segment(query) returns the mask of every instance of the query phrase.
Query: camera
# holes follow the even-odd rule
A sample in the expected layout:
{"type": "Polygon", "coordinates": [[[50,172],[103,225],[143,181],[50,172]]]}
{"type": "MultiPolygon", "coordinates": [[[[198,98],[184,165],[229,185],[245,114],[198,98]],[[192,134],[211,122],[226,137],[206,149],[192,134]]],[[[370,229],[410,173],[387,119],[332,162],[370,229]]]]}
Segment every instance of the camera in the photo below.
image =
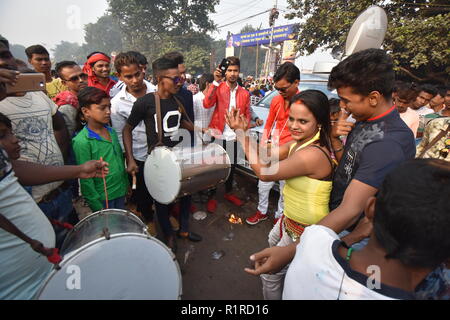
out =
{"type": "Polygon", "coordinates": [[[221,69],[222,75],[224,78],[225,76],[226,71],[230,64],[230,61],[225,58],[226,59],[223,59],[219,66],[220,71],[221,69]]]}

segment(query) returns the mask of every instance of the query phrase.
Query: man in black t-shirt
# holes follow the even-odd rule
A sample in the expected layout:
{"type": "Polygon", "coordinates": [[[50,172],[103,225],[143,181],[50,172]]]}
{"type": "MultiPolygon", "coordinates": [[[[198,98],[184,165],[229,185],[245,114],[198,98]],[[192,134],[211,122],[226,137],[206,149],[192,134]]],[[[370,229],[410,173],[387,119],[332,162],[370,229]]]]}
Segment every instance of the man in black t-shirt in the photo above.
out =
{"type": "MultiPolygon", "coordinates": [[[[168,147],[173,147],[179,143],[180,134],[179,129],[182,128],[194,131],[193,124],[188,121],[181,111],[174,96],[179,90],[182,84],[178,68],[178,64],[173,60],[164,58],[160,58],[153,63],[157,71],[158,88],[156,93],[160,96],[162,126],[163,132],[162,136],[163,144],[168,147]]],[[[142,121],[144,121],[147,137],[147,142],[150,151],[158,142],[158,131],[155,98],[154,94],[150,93],[138,99],[134,104],[131,113],[123,130],[123,137],[127,163],[127,171],[131,174],[135,174],[138,168],[132,154],[132,130],[142,121]]],[[[180,229],[177,235],[182,238],[187,238],[192,241],[201,241],[201,236],[189,231],[190,196],[180,198],[180,229]]],[[[155,201],[157,215],[160,225],[165,236],[167,245],[174,251],[176,250],[176,244],[172,228],[169,219],[169,205],[161,204],[155,201]]]]}

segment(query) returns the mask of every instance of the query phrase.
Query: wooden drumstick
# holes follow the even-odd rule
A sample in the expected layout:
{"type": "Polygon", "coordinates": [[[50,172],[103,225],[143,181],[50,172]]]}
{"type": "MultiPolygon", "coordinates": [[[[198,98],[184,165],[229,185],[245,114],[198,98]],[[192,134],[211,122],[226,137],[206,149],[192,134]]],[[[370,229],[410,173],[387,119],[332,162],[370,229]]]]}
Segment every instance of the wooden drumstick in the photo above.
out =
{"type": "Polygon", "coordinates": [[[134,172],[132,174],[132,190],[136,190],[136,176],[134,172]]]}

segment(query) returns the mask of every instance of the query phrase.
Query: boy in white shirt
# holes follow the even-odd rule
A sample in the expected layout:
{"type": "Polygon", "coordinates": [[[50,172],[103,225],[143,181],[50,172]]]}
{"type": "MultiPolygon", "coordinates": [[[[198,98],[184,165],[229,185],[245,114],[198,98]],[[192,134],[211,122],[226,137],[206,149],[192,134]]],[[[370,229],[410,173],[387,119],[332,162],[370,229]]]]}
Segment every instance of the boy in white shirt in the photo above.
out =
{"type": "Polygon", "coordinates": [[[285,281],[283,299],[336,299],[340,300],[357,299],[414,299],[414,291],[431,271],[450,258],[450,239],[447,234],[450,226],[447,203],[442,195],[450,193],[450,169],[447,163],[441,160],[417,159],[407,161],[386,176],[377,196],[369,199],[365,212],[373,227],[368,245],[359,251],[354,251],[346,247],[335,232],[325,226],[315,225],[306,228],[297,247],[295,257],[288,270],[285,281]]]}

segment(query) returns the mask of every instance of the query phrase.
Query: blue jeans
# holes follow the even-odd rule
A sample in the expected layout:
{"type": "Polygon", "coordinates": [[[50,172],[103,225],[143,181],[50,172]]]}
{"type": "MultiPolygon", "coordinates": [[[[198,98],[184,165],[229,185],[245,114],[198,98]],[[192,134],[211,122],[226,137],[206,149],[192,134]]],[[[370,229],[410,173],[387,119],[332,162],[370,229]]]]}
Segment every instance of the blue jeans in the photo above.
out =
{"type": "MultiPolygon", "coordinates": [[[[125,197],[121,197],[116,199],[110,200],[108,200],[108,208],[111,209],[120,209],[125,210],[125,197]]],[[[106,209],[106,201],[102,201],[104,209],[105,207],[106,209]]]]}
{"type": "MultiPolygon", "coordinates": [[[[77,221],[71,220],[71,215],[74,209],[72,203],[72,188],[68,188],[65,190],[61,191],[57,197],[51,201],[38,203],[38,205],[45,215],[51,220],[56,220],[63,223],[67,222],[72,224],[77,221]]],[[[56,247],[60,248],[69,230],[59,226],[53,225],[55,231],[56,239],[56,247]]]]}

